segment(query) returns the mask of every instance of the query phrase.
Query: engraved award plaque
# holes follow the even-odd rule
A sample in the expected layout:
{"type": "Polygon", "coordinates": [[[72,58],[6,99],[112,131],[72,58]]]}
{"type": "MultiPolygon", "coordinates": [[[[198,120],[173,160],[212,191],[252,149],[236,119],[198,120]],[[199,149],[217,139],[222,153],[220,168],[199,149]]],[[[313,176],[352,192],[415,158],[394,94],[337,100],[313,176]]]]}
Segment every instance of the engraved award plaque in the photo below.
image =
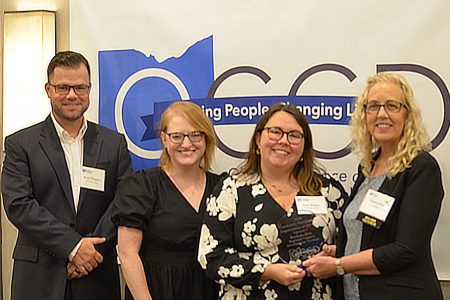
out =
{"type": "Polygon", "coordinates": [[[303,261],[311,257],[321,251],[324,240],[322,236],[323,227],[315,227],[313,224],[313,219],[320,216],[313,214],[299,215],[294,213],[289,216],[285,216],[278,221],[277,226],[279,231],[279,235],[282,242],[279,246],[280,256],[287,261],[303,261]]]}

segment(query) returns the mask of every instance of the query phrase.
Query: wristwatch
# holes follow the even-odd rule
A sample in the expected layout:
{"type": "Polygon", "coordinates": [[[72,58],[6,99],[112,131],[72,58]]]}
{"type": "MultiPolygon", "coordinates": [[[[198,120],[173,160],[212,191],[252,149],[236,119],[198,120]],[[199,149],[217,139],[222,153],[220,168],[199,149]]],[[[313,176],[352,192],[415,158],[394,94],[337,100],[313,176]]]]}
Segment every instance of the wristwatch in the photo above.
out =
{"type": "Polygon", "coordinates": [[[341,264],[341,258],[336,258],[335,263],[336,267],[336,271],[338,275],[342,275],[341,276],[345,274],[345,272],[341,264]]]}

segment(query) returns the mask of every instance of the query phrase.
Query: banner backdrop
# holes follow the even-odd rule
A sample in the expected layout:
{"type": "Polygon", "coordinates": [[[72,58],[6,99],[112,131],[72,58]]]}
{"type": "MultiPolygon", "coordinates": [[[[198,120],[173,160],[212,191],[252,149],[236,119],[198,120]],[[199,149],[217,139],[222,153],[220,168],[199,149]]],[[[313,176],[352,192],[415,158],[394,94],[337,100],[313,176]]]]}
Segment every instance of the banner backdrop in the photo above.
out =
{"type": "MultiPolygon", "coordinates": [[[[218,172],[230,169],[240,163],[245,155],[254,124],[272,103],[282,101],[294,104],[306,115],[312,127],[316,152],[321,164],[350,191],[359,159],[348,150],[349,138],[348,122],[353,109],[353,100],[362,90],[368,76],[381,71],[390,71],[402,73],[412,84],[433,144],[432,154],[440,161],[446,192],[450,185],[450,163],[447,158],[450,148],[448,133],[450,122],[450,57],[448,51],[450,47],[450,2],[434,0],[422,2],[380,0],[376,1],[244,1],[238,0],[216,1],[161,1],[133,0],[125,2],[116,0],[71,0],[71,48],[85,54],[92,65],[92,101],[87,118],[125,134],[133,157],[133,165],[136,170],[156,165],[161,150],[155,128],[161,112],[170,102],[180,99],[194,101],[199,104],[214,123],[219,143],[214,169],[218,172]]],[[[433,238],[433,254],[440,279],[450,279],[450,205],[445,198],[438,225],[433,238]]]]}

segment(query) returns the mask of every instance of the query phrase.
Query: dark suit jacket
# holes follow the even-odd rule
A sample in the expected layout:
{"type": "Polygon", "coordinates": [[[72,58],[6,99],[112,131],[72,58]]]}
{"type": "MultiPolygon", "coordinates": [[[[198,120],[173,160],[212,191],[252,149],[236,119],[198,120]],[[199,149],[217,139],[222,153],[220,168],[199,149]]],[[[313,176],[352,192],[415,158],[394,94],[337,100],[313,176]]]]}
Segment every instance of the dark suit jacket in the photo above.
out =
{"type": "MultiPolygon", "coordinates": [[[[381,228],[377,229],[363,223],[361,250],[374,248],[373,256],[374,262],[381,274],[377,276],[359,276],[359,288],[361,300],[378,299],[443,299],[431,256],[430,242],[439,214],[444,193],[443,189],[440,169],[435,159],[428,152],[423,152],[414,159],[410,168],[390,179],[386,178],[379,191],[395,198],[394,204],[381,228]]],[[[347,239],[345,229],[341,223],[339,229],[337,244],[337,257],[343,256],[347,239]]],[[[364,176],[359,168],[358,178],[353,188],[349,202],[353,199],[358,189],[364,180],[364,176]]],[[[343,299],[342,288],[336,299],[343,299]]],[[[348,202],[344,208],[348,206],[348,202]]]]}
{"type": "Polygon", "coordinates": [[[12,284],[12,299],[38,299],[63,300],[66,283],[66,266],[68,262],[68,255],[83,236],[107,236],[107,242],[98,248],[104,257],[104,262],[87,276],[72,281],[72,289],[75,299],[119,299],[119,280],[115,248],[117,237],[115,228],[110,219],[110,207],[118,182],[131,172],[131,160],[124,137],[109,129],[89,122],[84,138],[84,165],[105,170],[105,192],[81,188],[77,214],[75,210],[69,174],[63,150],[53,123],[49,115],[45,121],[15,133],[5,139],[6,156],[2,174],[2,193],[6,213],[11,222],[18,228],[19,233],[13,255],[14,265],[12,284]]]}

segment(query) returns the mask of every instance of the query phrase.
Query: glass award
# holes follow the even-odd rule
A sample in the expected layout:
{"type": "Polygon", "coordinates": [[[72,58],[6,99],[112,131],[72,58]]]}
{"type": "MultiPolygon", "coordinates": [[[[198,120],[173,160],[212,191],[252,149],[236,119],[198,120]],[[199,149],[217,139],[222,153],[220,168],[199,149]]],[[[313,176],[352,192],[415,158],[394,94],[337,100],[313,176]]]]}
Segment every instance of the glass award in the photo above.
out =
{"type": "Polygon", "coordinates": [[[279,232],[279,236],[282,242],[279,246],[280,257],[287,262],[294,261],[303,261],[311,257],[321,251],[324,240],[322,234],[322,227],[315,227],[313,224],[313,219],[317,217],[323,217],[319,215],[311,214],[299,215],[294,213],[289,216],[287,215],[280,219],[277,224],[279,232]]]}

